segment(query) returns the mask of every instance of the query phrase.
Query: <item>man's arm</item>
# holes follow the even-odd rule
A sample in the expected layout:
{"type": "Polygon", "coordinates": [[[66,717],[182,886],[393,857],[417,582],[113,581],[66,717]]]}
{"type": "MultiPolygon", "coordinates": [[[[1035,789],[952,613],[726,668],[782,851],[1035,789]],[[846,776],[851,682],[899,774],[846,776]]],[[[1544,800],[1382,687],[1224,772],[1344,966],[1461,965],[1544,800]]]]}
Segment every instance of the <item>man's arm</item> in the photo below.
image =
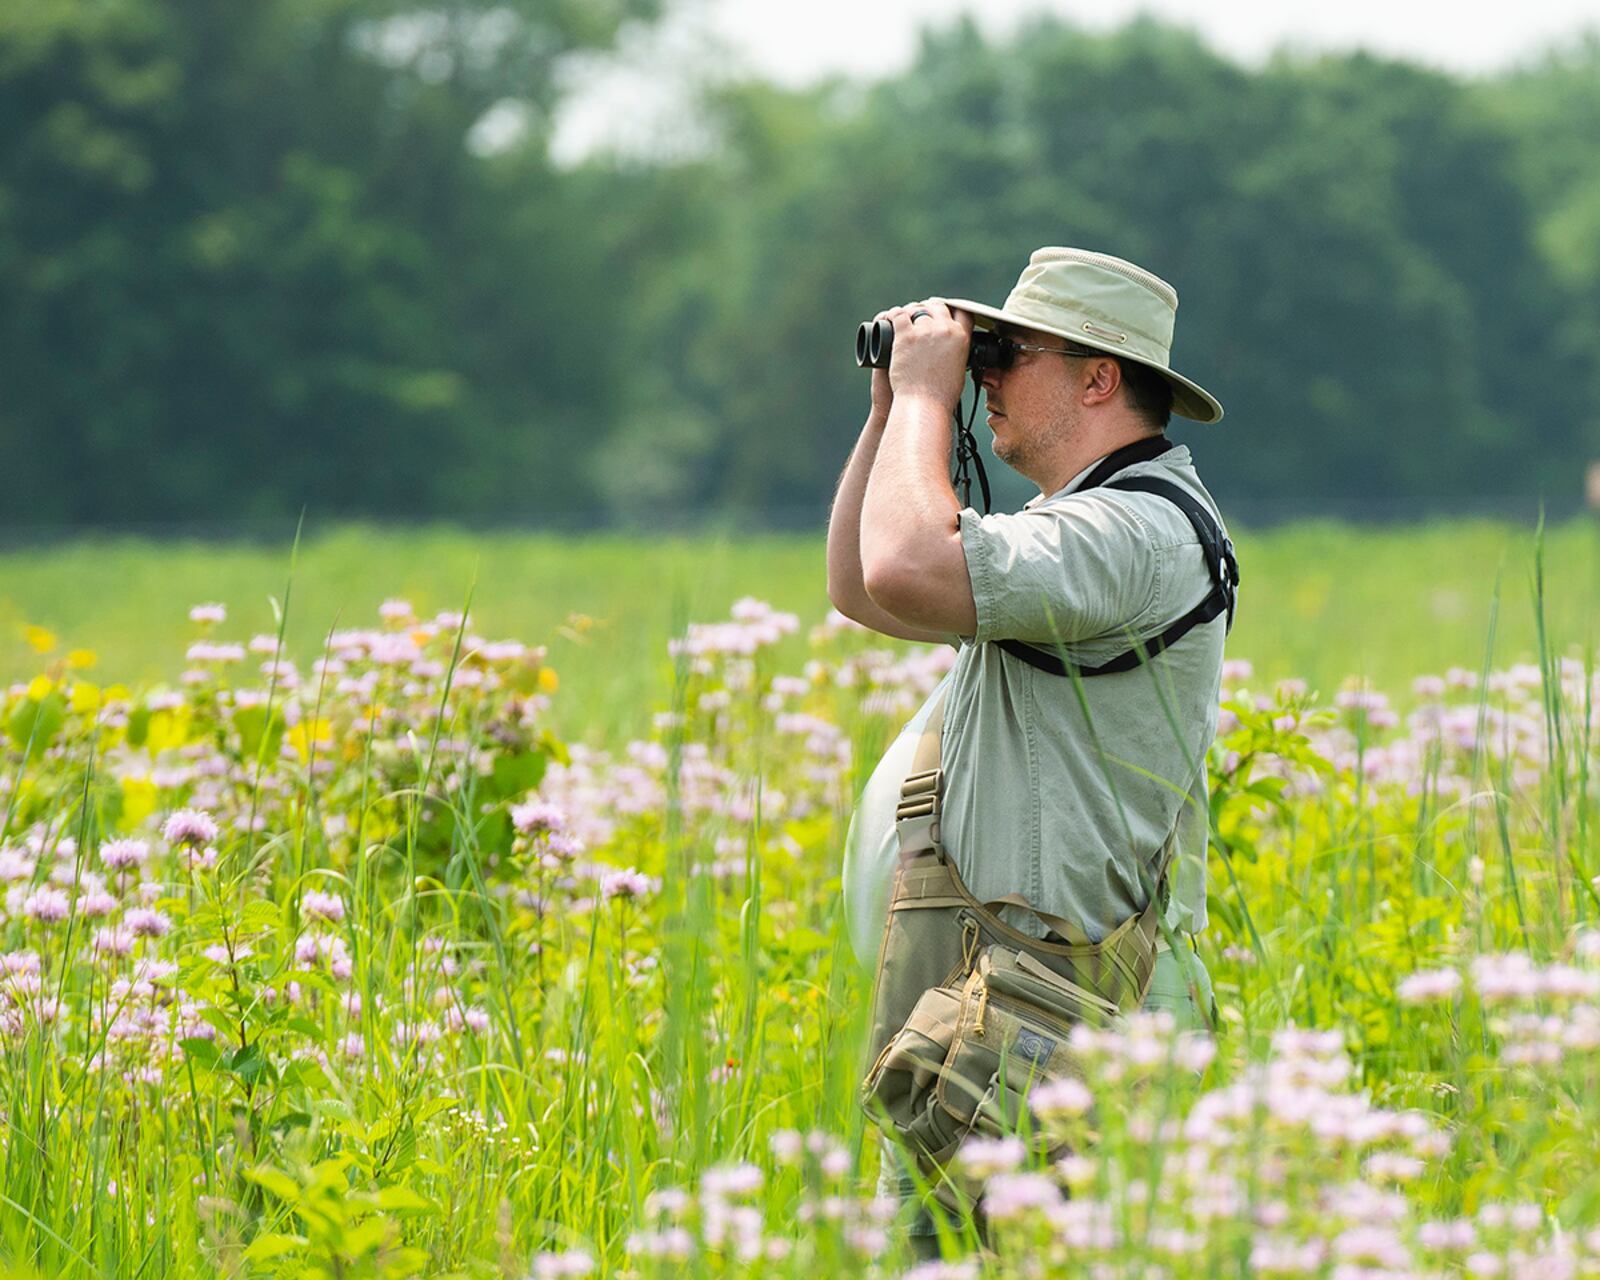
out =
{"type": "Polygon", "coordinates": [[[864,589],[874,605],[903,624],[938,634],[975,635],[977,624],[975,604],[959,532],[959,504],[950,481],[951,415],[962,390],[972,317],[953,314],[937,299],[915,305],[929,314],[914,323],[905,307],[892,312],[895,334],[891,376],[893,400],[862,499],[860,557],[864,589]]]}
{"type": "Polygon", "coordinates": [[[863,499],[883,435],[893,397],[886,370],[873,370],[873,396],[871,410],[838,484],[829,521],[827,555],[829,601],[844,615],[875,631],[895,637],[931,643],[945,643],[949,635],[910,625],[879,607],[867,593],[862,570],[861,537],[863,499]]]}

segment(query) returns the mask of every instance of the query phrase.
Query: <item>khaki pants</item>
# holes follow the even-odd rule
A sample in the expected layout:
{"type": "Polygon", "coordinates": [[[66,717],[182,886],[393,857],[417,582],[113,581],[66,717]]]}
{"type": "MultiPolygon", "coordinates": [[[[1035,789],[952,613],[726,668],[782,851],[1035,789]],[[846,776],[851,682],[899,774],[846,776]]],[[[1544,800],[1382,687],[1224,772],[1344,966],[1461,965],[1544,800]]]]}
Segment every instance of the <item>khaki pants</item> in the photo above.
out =
{"type": "MultiPolygon", "coordinates": [[[[1198,955],[1185,944],[1183,956],[1162,948],[1158,953],[1143,1009],[1147,1011],[1165,1011],[1172,1014],[1180,1031],[1203,1030],[1215,1024],[1213,989],[1208,971],[1198,955]],[[1200,998],[1198,1003],[1190,989],[1191,973],[1200,998]]],[[[906,1169],[898,1147],[884,1139],[878,1194],[906,1202],[918,1200],[915,1181],[906,1169]]],[[[904,1230],[917,1257],[931,1258],[939,1256],[937,1227],[931,1213],[938,1207],[918,1204],[904,1230]]]]}

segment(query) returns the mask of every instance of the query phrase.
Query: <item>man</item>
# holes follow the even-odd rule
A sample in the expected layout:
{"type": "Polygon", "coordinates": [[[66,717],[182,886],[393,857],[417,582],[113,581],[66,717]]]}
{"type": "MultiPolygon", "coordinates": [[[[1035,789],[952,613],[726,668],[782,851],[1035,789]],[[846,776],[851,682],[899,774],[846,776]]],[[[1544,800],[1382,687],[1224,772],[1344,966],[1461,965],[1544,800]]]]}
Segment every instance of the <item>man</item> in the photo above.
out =
{"type": "MultiPolygon", "coordinates": [[[[1104,460],[1119,452],[1117,478],[1156,477],[1178,486],[1216,517],[1186,447],[1166,447],[1163,433],[1172,412],[1206,423],[1222,418],[1221,404],[1168,364],[1178,296],[1165,281],[1122,259],[1076,249],[1035,251],[1003,308],[936,298],[883,312],[895,328],[890,369],[874,371],[870,413],[839,484],[828,532],[829,596],[840,612],[883,634],[959,647],[953,670],[884,756],[866,787],[847,841],[845,889],[853,942],[865,960],[876,955],[898,845],[894,806],[931,707],[942,704],[942,843],[961,878],[980,902],[1019,894],[1037,909],[1072,922],[1093,942],[1145,908],[1167,855],[1165,937],[1203,929],[1208,805],[1204,756],[1216,727],[1226,617],[1191,625],[1169,647],[1126,670],[1079,679],[1045,670],[1029,653],[1062,654],[1081,672],[1106,664],[1166,631],[1218,590],[1195,524],[1174,502],[1157,494],[1104,487],[1104,460]],[[1012,361],[981,373],[995,455],[1040,489],[1020,513],[981,515],[958,501],[950,479],[951,427],[975,322],[1012,341],[1012,361]]],[[[1187,1027],[1207,1024],[1212,1004],[1209,978],[1189,946],[1159,954],[1145,1007],[1167,1008],[1187,1027]]],[[[1036,918],[1007,909],[1013,924],[1041,937],[1036,918]]]]}

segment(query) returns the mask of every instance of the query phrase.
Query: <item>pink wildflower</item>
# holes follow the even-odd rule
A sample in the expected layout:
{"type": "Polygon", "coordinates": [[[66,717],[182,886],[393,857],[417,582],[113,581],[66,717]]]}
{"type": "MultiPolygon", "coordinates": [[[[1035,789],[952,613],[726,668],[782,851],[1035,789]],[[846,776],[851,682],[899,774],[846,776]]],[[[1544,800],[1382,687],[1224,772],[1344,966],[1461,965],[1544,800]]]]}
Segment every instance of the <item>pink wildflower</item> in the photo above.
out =
{"type": "Polygon", "coordinates": [[[204,625],[220,624],[226,620],[226,610],[225,605],[218,603],[206,603],[191,607],[189,614],[190,620],[204,625]]]}
{"type": "Polygon", "coordinates": [[[85,889],[79,900],[80,911],[86,918],[102,918],[110,915],[118,905],[118,899],[103,888],[93,887],[85,889]]]}
{"type": "Polygon", "coordinates": [[[170,931],[171,925],[170,919],[162,913],[151,908],[130,908],[124,915],[124,923],[135,936],[144,937],[161,937],[170,931]]]}
{"type": "Polygon", "coordinates": [[[977,1178],[984,1178],[1018,1168],[1026,1157],[1026,1149],[1020,1139],[1013,1136],[996,1138],[970,1138],[960,1149],[958,1158],[966,1172],[977,1178]]]}
{"type": "Polygon", "coordinates": [[[802,1134],[793,1129],[783,1129],[772,1134],[769,1143],[774,1158],[780,1165],[792,1165],[798,1163],[804,1151],[804,1139],[802,1134]]]}
{"type": "Polygon", "coordinates": [[[1059,1204],[1062,1198],[1059,1188],[1051,1178],[1042,1173],[998,1173],[988,1181],[983,1203],[989,1221],[1007,1221],[1059,1204]]]}
{"type": "Polygon", "coordinates": [[[219,833],[218,825],[211,815],[201,810],[191,809],[180,809],[169,815],[163,827],[163,838],[171,845],[204,846],[215,840],[219,833]]]}
{"type": "Polygon", "coordinates": [[[346,911],[344,901],[337,895],[313,890],[309,890],[302,896],[301,907],[306,916],[334,923],[342,921],[345,917],[346,911]]]}
{"type": "Polygon", "coordinates": [[[653,892],[656,887],[655,880],[633,869],[626,869],[608,873],[602,877],[600,887],[602,899],[609,901],[614,898],[631,898],[640,897],[653,892]]]}
{"type": "Polygon", "coordinates": [[[580,1249],[566,1252],[544,1252],[534,1256],[531,1276],[533,1280],[563,1280],[568,1277],[581,1277],[591,1275],[595,1269],[595,1262],[592,1256],[580,1249]]]}
{"type": "Polygon", "coordinates": [[[1086,1113],[1093,1104],[1093,1097],[1088,1088],[1078,1079],[1068,1077],[1042,1084],[1032,1090],[1029,1096],[1030,1105],[1037,1114],[1046,1119],[1059,1116],[1080,1116],[1086,1113]]]}
{"type": "Polygon", "coordinates": [[[128,838],[119,838],[104,842],[100,848],[100,858],[104,865],[111,869],[122,870],[143,864],[149,857],[149,847],[146,841],[128,838]]]}
{"type": "Polygon", "coordinates": [[[705,1197],[726,1198],[755,1192],[762,1186],[763,1176],[759,1167],[751,1164],[736,1164],[708,1169],[702,1176],[701,1189],[705,1197]]]}
{"type": "Polygon", "coordinates": [[[70,902],[67,894],[59,889],[48,887],[41,887],[28,896],[22,904],[22,914],[41,923],[49,924],[59,922],[68,916],[70,909],[70,902]]]}
{"type": "Polygon", "coordinates": [[[535,835],[563,831],[567,824],[567,815],[559,806],[539,800],[534,800],[511,807],[512,824],[520,834],[535,835]]]}
{"type": "Polygon", "coordinates": [[[1460,989],[1463,983],[1460,974],[1454,970],[1443,969],[1415,972],[1401,981],[1396,990],[1397,997],[1404,1003],[1418,1004],[1451,999],[1460,989]]]}

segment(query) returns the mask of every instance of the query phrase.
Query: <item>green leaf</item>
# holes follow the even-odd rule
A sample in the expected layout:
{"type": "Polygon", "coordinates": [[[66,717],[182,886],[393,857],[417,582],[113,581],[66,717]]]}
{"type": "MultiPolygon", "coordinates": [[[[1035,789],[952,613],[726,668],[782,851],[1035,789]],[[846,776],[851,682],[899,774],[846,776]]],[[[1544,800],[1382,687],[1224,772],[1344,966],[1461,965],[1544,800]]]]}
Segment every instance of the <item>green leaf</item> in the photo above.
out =
{"type": "Polygon", "coordinates": [[[353,1122],[355,1117],[350,1105],[341,1098],[330,1097],[315,1099],[310,1104],[315,1114],[340,1122],[353,1122]]]}
{"type": "Polygon", "coordinates": [[[200,1018],[208,1024],[214,1027],[224,1036],[231,1040],[237,1038],[239,1031],[239,1024],[223,1010],[213,1006],[206,1006],[199,1011],[200,1018]]]}
{"type": "Polygon", "coordinates": [[[285,1172],[265,1166],[247,1172],[245,1176],[279,1199],[292,1204],[299,1199],[301,1191],[300,1185],[285,1172]]]}
{"type": "Polygon", "coordinates": [[[318,1060],[307,1058],[295,1058],[286,1063],[280,1074],[280,1084],[287,1089],[306,1083],[321,1085],[325,1084],[328,1078],[324,1068],[318,1060]]]}
{"type": "Polygon", "coordinates": [[[249,761],[261,758],[271,761],[276,759],[286,727],[277,708],[273,706],[269,722],[267,706],[255,705],[238,710],[234,717],[234,724],[240,738],[242,756],[249,761]],[[262,757],[264,741],[265,751],[262,757]]]}
{"type": "Polygon", "coordinates": [[[222,1067],[236,1076],[247,1085],[252,1084],[263,1075],[271,1077],[275,1074],[271,1062],[266,1056],[258,1040],[231,1053],[223,1060],[222,1067]]]}
{"type": "Polygon", "coordinates": [[[257,899],[246,903],[238,918],[238,929],[244,933],[253,933],[266,930],[276,930],[283,920],[283,911],[275,901],[261,899],[257,899]]]}
{"type": "Polygon", "coordinates": [[[541,751],[525,751],[513,754],[503,754],[496,757],[493,764],[492,777],[494,789],[501,796],[519,796],[537,787],[545,772],[547,761],[545,753],[541,751]]]}
{"type": "Polygon", "coordinates": [[[269,1260],[306,1247],[308,1243],[306,1237],[277,1233],[258,1236],[243,1252],[243,1260],[256,1262],[269,1260]]]}
{"type": "Polygon", "coordinates": [[[24,698],[13,711],[7,726],[9,735],[17,748],[28,750],[30,760],[37,760],[58,735],[65,721],[65,702],[58,690],[53,690],[41,700],[36,701],[31,697],[24,698]]]}
{"type": "Polygon", "coordinates": [[[179,1045],[188,1060],[197,1066],[208,1070],[215,1067],[221,1055],[214,1041],[197,1037],[181,1039],[179,1045]]]}
{"type": "Polygon", "coordinates": [[[148,706],[141,704],[129,713],[127,732],[127,740],[130,746],[141,747],[147,740],[151,713],[148,706]]]}
{"type": "Polygon", "coordinates": [[[408,1186],[401,1184],[380,1188],[377,1197],[378,1207],[382,1210],[398,1214],[419,1213],[435,1213],[439,1211],[436,1203],[422,1196],[408,1186]]]}
{"type": "Polygon", "coordinates": [[[458,1105],[459,1100],[453,1097],[447,1096],[428,1100],[418,1105],[412,1113],[414,1122],[420,1124],[440,1114],[450,1110],[458,1105]]]}
{"type": "Polygon", "coordinates": [[[804,955],[826,950],[831,944],[826,936],[813,928],[802,926],[782,931],[777,937],[777,942],[793,955],[804,955]]]}
{"type": "Polygon", "coordinates": [[[565,744],[547,729],[540,733],[540,742],[542,749],[564,767],[570,766],[571,758],[565,744]]]}

